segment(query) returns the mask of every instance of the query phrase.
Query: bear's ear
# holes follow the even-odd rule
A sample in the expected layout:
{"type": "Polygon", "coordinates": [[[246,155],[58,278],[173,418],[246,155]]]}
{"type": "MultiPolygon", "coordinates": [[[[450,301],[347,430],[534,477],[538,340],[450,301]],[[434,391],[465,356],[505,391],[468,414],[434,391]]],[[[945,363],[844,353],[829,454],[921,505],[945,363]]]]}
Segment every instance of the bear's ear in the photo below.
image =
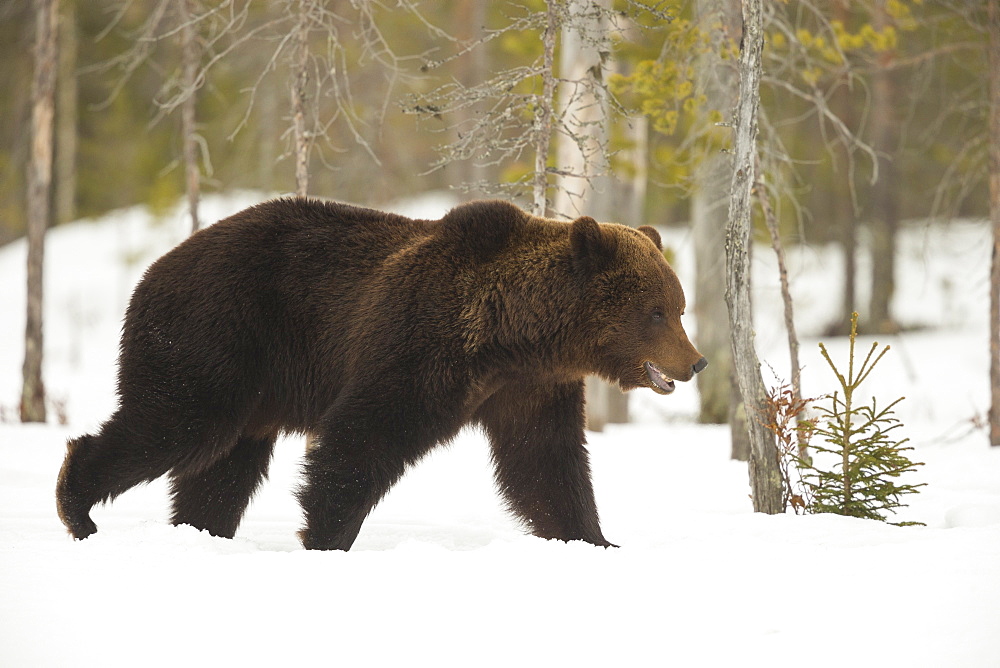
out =
{"type": "Polygon", "coordinates": [[[617,240],[613,235],[603,230],[595,220],[587,215],[573,221],[571,231],[571,242],[574,258],[581,262],[588,268],[594,270],[600,270],[610,263],[613,258],[618,245],[617,240]]]}
{"type": "Polygon", "coordinates": [[[651,239],[658,250],[662,251],[663,250],[661,237],[656,229],[647,225],[643,225],[637,228],[641,232],[651,239]]]}

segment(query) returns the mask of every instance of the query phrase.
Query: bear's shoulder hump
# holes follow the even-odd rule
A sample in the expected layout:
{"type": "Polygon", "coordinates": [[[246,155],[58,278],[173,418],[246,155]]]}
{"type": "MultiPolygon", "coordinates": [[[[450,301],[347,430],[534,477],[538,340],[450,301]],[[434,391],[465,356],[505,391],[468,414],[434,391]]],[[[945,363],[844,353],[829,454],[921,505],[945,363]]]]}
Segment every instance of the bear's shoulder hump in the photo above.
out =
{"type": "Polygon", "coordinates": [[[524,231],[530,219],[530,215],[515,205],[502,200],[478,200],[459,205],[448,212],[441,220],[441,231],[442,235],[460,242],[472,255],[492,255],[513,243],[524,231]]]}

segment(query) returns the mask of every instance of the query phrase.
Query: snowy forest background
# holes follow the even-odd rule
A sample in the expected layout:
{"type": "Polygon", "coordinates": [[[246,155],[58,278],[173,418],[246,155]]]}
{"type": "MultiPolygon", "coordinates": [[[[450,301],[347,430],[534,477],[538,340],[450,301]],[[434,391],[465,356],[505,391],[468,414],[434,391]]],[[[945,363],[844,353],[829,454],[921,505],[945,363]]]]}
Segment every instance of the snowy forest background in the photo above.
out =
{"type": "MultiPolygon", "coordinates": [[[[755,514],[740,451],[726,357],[729,340],[721,277],[741,4],[720,0],[667,4],[460,0],[333,3],[320,0],[60,0],[51,17],[59,47],[53,54],[53,190],[46,199],[45,342],[46,425],[18,425],[24,354],[26,260],[36,17],[49,0],[0,3],[0,472],[0,663],[15,665],[128,665],[157,646],[157,662],[319,660],[332,655],[381,665],[425,656],[447,665],[546,661],[755,665],[780,661],[839,666],[845,655],[824,649],[846,637],[857,664],[996,666],[1000,612],[1000,449],[987,446],[990,217],[988,3],[888,0],[763,2],[765,32],[753,262],[756,345],[771,386],[791,377],[775,263],[763,212],[770,211],[785,248],[802,349],[803,394],[818,398],[836,387],[815,346],[822,339],[842,362],[848,315],[860,311],[864,349],[876,338],[893,349],[863,391],[888,402],[905,395],[898,412],[922,468],[911,478],[928,484],[895,519],[927,524],[907,529],[842,517],[755,514]],[[56,516],[51,493],[66,439],[97,426],[113,409],[116,338],[130,289],[148,263],[190,234],[194,209],[201,227],[265,197],[299,192],[435,218],[462,198],[497,194],[554,217],[590,215],[660,228],[689,297],[688,328],[715,371],[666,399],[633,392],[626,423],[589,434],[598,503],[613,552],[523,537],[493,495],[486,444],[472,431],[416,467],[372,514],[350,555],[303,554],[293,536],[300,518],[292,496],[304,443],[287,439],[235,542],[165,523],[166,491],[160,482],[128,493],[112,507],[94,510],[101,532],[81,544],[68,540],[56,516]]],[[[621,420],[619,399],[601,396],[602,420],[621,420]]]]}
{"type": "MultiPolygon", "coordinates": [[[[495,153],[428,172],[442,156],[435,148],[452,141],[477,108],[446,114],[425,97],[443,85],[456,82],[470,88],[518,68],[532,68],[543,51],[536,14],[544,17],[545,3],[470,0],[328,3],[307,0],[269,1],[61,0],[54,222],[64,222],[143,202],[163,212],[185,193],[180,102],[193,94],[202,191],[245,189],[287,193],[296,191],[291,96],[295,33],[303,6],[309,13],[306,125],[315,138],[309,158],[310,194],[377,206],[404,196],[476,182],[511,183],[533,169],[528,151],[497,164],[476,165],[499,157],[495,153]],[[193,28],[197,67],[195,90],[183,88],[185,15],[193,28]],[[406,113],[422,106],[427,114],[406,113]]],[[[866,229],[879,212],[878,196],[893,202],[889,214],[899,221],[986,215],[987,36],[985,2],[829,1],[766,3],[766,41],[762,104],[765,157],[787,158],[769,167],[768,181],[786,183],[777,212],[790,239],[817,243],[838,237],[850,221],[866,229]],[[891,175],[872,184],[872,150],[893,170],[891,175]]],[[[731,40],[739,37],[739,2],[648,3],[677,18],[670,22],[634,9],[635,22],[653,29],[623,29],[612,36],[606,74],[622,107],[610,116],[613,172],[627,189],[643,179],[642,216],[677,226],[691,219],[690,180],[708,122],[730,114],[728,107],[708,104],[706,86],[694,70],[708,50],[728,48],[711,42],[723,27],[731,40]],[[718,22],[730,22],[696,30],[702,17],[718,22]]],[[[20,1],[0,5],[0,217],[0,242],[23,235],[35,16],[32,2],[20,1]]],[[[726,142],[726,128],[714,128],[716,142],[726,142]]],[[[522,89],[536,88],[539,80],[524,78],[522,89]]],[[[729,56],[720,70],[734,67],[729,56]]]]}
{"type": "MultiPolygon", "coordinates": [[[[24,234],[31,211],[50,226],[140,203],[161,214],[186,196],[193,229],[211,222],[197,213],[201,195],[240,189],[319,196],[378,207],[422,192],[449,189],[466,197],[497,195],[513,199],[540,215],[570,217],[584,213],[633,225],[648,223],[690,229],[695,247],[694,311],[721,327],[703,331],[698,346],[721,372],[700,383],[701,422],[733,422],[734,396],[727,380],[730,339],[724,302],[723,232],[732,168],[730,154],[741,26],[740,3],[715,0],[671,4],[618,0],[555,2],[362,2],[207,0],[103,0],[92,2],[7,2],[0,10],[1,116],[9,121],[0,126],[0,244],[24,234]],[[53,47],[37,53],[51,59],[33,84],[35,49],[47,26],[53,47]],[[31,144],[33,118],[51,123],[51,145],[31,144]],[[52,160],[46,197],[27,177],[52,160]]],[[[842,250],[841,280],[825,297],[839,303],[829,322],[809,324],[831,334],[845,334],[851,312],[859,311],[862,331],[894,333],[919,323],[902,321],[895,306],[897,235],[905,226],[989,215],[988,177],[989,53],[987,4],[872,0],[864,2],[779,2],[762,4],[764,34],[755,220],[762,235],[766,218],[785,245],[838,243],[842,250]]],[[[624,417],[620,398],[593,401],[596,424],[624,417]]]]}

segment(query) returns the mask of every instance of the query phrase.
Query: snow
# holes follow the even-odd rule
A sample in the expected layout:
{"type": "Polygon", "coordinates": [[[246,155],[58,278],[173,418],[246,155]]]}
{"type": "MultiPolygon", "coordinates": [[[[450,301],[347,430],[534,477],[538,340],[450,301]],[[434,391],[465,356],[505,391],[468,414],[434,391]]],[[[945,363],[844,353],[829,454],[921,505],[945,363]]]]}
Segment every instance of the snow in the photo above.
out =
{"type": "MultiPolygon", "coordinates": [[[[483,435],[470,429],[414,467],[369,518],[351,552],[304,552],[295,538],[301,515],[292,495],[303,450],[302,438],[287,438],[278,446],[269,481],[259,493],[233,541],[168,524],[164,481],[132,490],[93,515],[101,531],[83,542],[69,539],[55,514],[53,491],[66,439],[95,428],[114,408],[115,357],[121,314],[143,267],[187,234],[185,217],[176,211],[157,219],[140,207],[57,228],[47,238],[45,383],[51,396],[65,403],[66,426],[15,424],[23,346],[25,246],[21,241],[0,249],[0,439],[0,666],[287,665],[295,662],[379,665],[812,665],[1000,666],[1000,449],[989,448],[980,422],[988,405],[987,352],[988,230],[981,224],[922,225],[904,232],[899,270],[897,312],[915,330],[880,341],[893,347],[862,390],[885,403],[906,394],[897,412],[922,466],[912,481],[929,483],[894,520],[920,520],[928,526],[903,528],[836,516],[764,516],[751,511],[745,465],[730,460],[728,427],[695,425],[696,387],[683,384],[671,398],[641,391],[633,395],[636,423],[589,435],[596,492],[606,536],[623,547],[608,549],[529,538],[503,511],[494,491],[483,435]]],[[[832,390],[833,375],[818,354],[815,338],[836,309],[839,265],[835,251],[806,247],[790,254],[803,344],[805,392],[812,397],[832,390]]],[[[767,249],[754,255],[759,354],[781,375],[788,367],[774,264],[767,249]]],[[[262,198],[260,194],[238,193],[205,201],[205,217],[219,218],[262,198]]],[[[689,235],[671,232],[683,281],[690,286],[689,235]]],[[[401,207],[427,217],[447,205],[442,198],[401,207]]],[[[826,341],[836,361],[845,359],[846,340],[826,341]]]]}

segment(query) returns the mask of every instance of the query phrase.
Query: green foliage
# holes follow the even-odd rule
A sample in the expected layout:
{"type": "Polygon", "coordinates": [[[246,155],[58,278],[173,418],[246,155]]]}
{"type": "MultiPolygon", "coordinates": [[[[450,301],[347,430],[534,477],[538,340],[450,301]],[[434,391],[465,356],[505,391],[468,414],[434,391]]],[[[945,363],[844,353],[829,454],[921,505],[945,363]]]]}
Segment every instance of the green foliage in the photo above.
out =
{"type": "MultiPolygon", "coordinates": [[[[649,118],[655,130],[666,135],[673,135],[681,128],[690,128],[696,120],[705,116],[703,126],[707,128],[722,120],[722,113],[718,110],[705,110],[707,97],[696,89],[694,59],[711,48],[711,35],[686,19],[677,19],[664,26],[664,44],[661,56],[655,59],[640,60],[629,74],[615,74],[608,79],[611,91],[625,107],[649,118]]],[[[732,45],[726,45],[726,57],[732,56],[732,45]]]]}
{"type": "Polygon", "coordinates": [[[698,76],[697,63],[699,58],[718,48],[721,60],[735,62],[739,48],[729,40],[717,38],[721,26],[701,27],[691,19],[679,15],[672,20],[658,25],[654,40],[647,41],[645,51],[635,44],[622,46],[621,55],[633,64],[624,73],[611,75],[608,80],[610,90],[620,105],[630,113],[646,117],[655,133],[650,142],[651,161],[657,182],[681,187],[681,194],[687,192],[693,183],[695,171],[706,155],[715,154],[724,149],[729,140],[729,129],[720,125],[730,110],[712,108],[698,76]]]}
{"type": "MultiPolygon", "coordinates": [[[[809,86],[817,86],[823,78],[834,81],[844,78],[846,67],[875,63],[880,55],[897,51],[900,46],[900,32],[913,32],[919,25],[914,19],[911,7],[921,2],[893,0],[885,5],[885,15],[891,24],[876,27],[874,20],[865,20],[866,11],[856,11],[851,14],[826,20],[806,21],[793,25],[775,21],[768,30],[767,43],[772,55],[787,66],[786,72],[796,76],[809,86]]],[[[874,9],[869,7],[869,11],[874,15],[874,9]]]]}
{"type": "Polygon", "coordinates": [[[873,397],[869,405],[858,405],[855,396],[857,390],[889,349],[885,347],[875,356],[878,343],[873,343],[861,364],[855,369],[855,346],[857,331],[857,312],[851,319],[850,348],[847,375],[843,374],[832,360],[825,346],[820,344],[821,352],[836,376],[841,388],[832,395],[830,406],[820,408],[820,418],[815,427],[815,434],[823,438],[823,445],[811,445],[816,453],[836,457],[837,463],[828,470],[819,468],[812,463],[796,458],[808,494],[807,511],[815,513],[829,513],[885,521],[887,513],[907,505],[899,500],[903,495],[917,492],[924,483],[916,484],[902,483],[899,478],[924,464],[913,462],[903,453],[913,449],[904,445],[908,439],[894,440],[894,433],[902,424],[893,414],[893,409],[903,398],[897,399],[881,410],[873,397]]]}

